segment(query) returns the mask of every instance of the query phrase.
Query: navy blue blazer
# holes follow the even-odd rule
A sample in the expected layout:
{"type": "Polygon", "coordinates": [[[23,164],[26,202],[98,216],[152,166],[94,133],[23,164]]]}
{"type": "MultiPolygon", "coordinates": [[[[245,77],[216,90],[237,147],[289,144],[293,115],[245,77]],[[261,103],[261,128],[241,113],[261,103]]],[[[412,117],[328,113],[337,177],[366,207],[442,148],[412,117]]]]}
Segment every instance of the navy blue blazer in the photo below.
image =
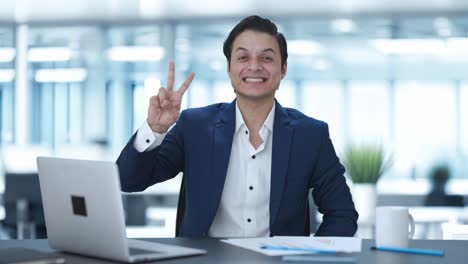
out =
{"type": "MultiPolygon", "coordinates": [[[[313,189],[312,194],[319,211],[324,215],[322,223],[316,232],[316,236],[353,236],[357,229],[358,214],[355,209],[350,192],[344,177],[344,168],[340,163],[330,140],[327,123],[308,117],[296,110],[283,107],[276,101],[272,148],[272,159],[270,199],[270,235],[308,236],[306,225],[309,213],[308,202],[309,189],[313,189]]],[[[204,107],[184,110],[175,125],[168,133],[160,146],[151,151],[141,153],[134,149],[133,144],[134,135],[117,160],[120,174],[122,190],[128,192],[141,191],[154,184],[173,178],[180,172],[184,172],[185,188],[185,209],[180,228],[180,236],[202,237],[207,235],[218,208],[223,189],[229,161],[235,126],[235,100],[231,103],[221,103],[204,107]]]]}

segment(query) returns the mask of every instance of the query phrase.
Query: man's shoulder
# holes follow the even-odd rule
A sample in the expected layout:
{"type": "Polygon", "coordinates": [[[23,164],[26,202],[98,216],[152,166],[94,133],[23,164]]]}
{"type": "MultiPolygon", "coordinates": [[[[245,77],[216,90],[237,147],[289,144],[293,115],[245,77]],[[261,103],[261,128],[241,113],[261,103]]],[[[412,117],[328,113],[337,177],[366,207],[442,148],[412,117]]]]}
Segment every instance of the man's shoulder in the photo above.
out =
{"type": "Polygon", "coordinates": [[[295,125],[306,127],[313,127],[317,128],[321,127],[325,127],[327,126],[326,122],[307,115],[298,110],[297,109],[284,107],[285,110],[288,116],[292,121],[295,125]]]}
{"type": "Polygon", "coordinates": [[[197,120],[210,120],[214,118],[218,113],[226,109],[229,105],[229,103],[217,103],[215,104],[214,104],[202,107],[191,108],[185,109],[182,113],[184,116],[184,118],[192,120],[194,119],[197,120]]]}

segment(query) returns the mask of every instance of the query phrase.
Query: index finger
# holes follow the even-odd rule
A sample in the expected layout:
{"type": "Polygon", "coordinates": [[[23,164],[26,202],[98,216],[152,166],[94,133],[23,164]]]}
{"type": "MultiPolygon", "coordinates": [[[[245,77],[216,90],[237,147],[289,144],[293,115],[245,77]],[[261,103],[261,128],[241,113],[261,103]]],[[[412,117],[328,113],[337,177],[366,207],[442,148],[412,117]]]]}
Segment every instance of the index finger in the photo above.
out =
{"type": "Polygon", "coordinates": [[[175,69],[174,63],[175,62],[171,61],[169,63],[169,68],[167,82],[167,87],[165,87],[169,90],[173,90],[173,86],[175,77],[175,72],[174,67],[175,69]]]}
{"type": "Polygon", "coordinates": [[[180,93],[183,95],[188,88],[192,81],[193,81],[195,75],[192,71],[192,74],[191,72],[185,81],[184,81],[178,91],[180,93]]]}

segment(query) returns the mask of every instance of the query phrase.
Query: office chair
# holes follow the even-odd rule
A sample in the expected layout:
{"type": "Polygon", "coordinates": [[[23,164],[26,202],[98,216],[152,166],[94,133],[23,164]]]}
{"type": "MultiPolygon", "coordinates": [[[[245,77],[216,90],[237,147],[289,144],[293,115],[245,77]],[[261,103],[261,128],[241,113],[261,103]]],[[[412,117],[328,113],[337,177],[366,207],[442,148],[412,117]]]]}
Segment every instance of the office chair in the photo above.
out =
{"type": "Polygon", "coordinates": [[[3,161],[5,177],[5,189],[4,194],[5,216],[4,223],[11,236],[16,237],[22,233],[17,233],[17,225],[26,224],[29,231],[36,234],[36,238],[46,238],[46,233],[44,216],[36,162],[37,156],[50,156],[51,154],[49,149],[41,145],[29,145],[23,146],[11,145],[7,145],[1,148],[1,157],[3,161]],[[36,227],[32,230],[30,223],[36,227]]]}
{"type": "Polygon", "coordinates": [[[176,237],[180,237],[180,230],[184,215],[185,207],[185,178],[186,177],[182,176],[180,189],[179,194],[178,202],[177,207],[176,221],[175,234],[176,237]]]}
{"type": "Polygon", "coordinates": [[[4,225],[9,230],[10,236],[18,238],[23,238],[22,235],[25,230],[21,228],[26,228],[30,238],[47,238],[44,215],[42,204],[38,175],[37,173],[17,173],[5,172],[5,190],[4,194],[5,214],[4,225]]]}

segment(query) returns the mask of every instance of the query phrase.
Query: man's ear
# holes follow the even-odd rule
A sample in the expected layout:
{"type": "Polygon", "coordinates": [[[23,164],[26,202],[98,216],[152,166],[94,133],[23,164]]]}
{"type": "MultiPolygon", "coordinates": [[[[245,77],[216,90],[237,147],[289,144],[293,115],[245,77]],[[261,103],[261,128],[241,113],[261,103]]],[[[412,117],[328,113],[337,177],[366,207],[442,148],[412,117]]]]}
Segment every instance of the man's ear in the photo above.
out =
{"type": "Polygon", "coordinates": [[[282,67],[281,74],[281,78],[282,80],[285,76],[287,72],[287,63],[286,61],[282,67]]]}

